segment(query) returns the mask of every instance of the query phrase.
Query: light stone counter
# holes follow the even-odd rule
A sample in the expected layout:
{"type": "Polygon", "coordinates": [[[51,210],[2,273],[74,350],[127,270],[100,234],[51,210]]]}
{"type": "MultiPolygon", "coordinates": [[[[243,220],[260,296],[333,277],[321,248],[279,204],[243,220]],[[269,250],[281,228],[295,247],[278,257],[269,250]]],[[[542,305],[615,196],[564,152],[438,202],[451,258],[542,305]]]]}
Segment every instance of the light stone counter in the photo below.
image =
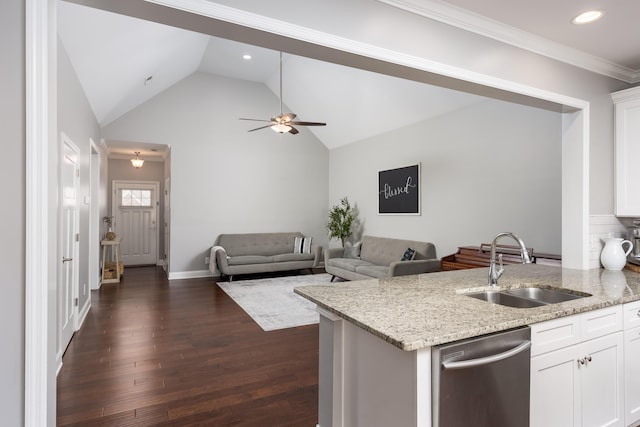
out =
{"type": "Polygon", "coordinates": [[[474,290],[486,290],[488,269],[484,268],[388,278],[298,287],[295,292],[315,303],[320,307],[350,322],[405,351],[411,351],[431,346],[494,332],[633,301],[640,300],[640,274],[627,271],[615,272],[600,270],[572,270],[534,264],[524,265],[507,265],[499,283],[499,289],[536,285],[556,287],[588,293],[593,296],[567,302],[532,308],[515,308],[489,303],[462,294],[474,290]]]}

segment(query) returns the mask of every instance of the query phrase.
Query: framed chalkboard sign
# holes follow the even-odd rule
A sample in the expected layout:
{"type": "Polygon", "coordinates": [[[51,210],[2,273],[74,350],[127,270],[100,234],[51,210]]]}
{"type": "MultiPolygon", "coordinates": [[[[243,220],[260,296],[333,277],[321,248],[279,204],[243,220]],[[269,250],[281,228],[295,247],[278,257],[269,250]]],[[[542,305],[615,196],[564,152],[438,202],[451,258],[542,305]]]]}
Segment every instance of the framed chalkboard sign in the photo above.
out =
{"type": "Polygon", "coordinates": [[[379,190],[378,194],[380,215],[396,215],[400,214],[411,215],[420,215],[420,164],[413,165],[389,170],[379,171],[379,190]]]}

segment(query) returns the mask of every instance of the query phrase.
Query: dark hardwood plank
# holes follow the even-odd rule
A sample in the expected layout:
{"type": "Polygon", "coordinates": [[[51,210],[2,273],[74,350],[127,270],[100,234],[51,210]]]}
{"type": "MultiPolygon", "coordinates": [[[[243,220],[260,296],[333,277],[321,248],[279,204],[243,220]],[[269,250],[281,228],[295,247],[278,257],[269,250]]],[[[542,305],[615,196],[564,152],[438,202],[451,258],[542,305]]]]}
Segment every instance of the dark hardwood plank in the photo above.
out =
{"type": "Polygon", "coordinates": [[[159,267],[127,268],[121,283],[103,285],[99,291],[92,291],[92,308],[82,328],[74,336],[63,358],[63,367],[57,379],[57,425],[62,426],[313,426],[317,423],[318,325],[265,332],[210,279],[194,279],[169,282],[159,267]]]}

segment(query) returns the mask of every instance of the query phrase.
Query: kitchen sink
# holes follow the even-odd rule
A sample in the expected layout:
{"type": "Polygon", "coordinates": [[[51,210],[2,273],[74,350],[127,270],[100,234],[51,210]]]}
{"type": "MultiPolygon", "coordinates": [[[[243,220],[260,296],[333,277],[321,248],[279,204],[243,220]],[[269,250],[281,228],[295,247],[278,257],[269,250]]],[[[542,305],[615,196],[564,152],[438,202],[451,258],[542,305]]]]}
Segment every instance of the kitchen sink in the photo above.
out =
{"type": "Polygon", "coordinates": [[[464,295],[496,304],[517,308],[530,308],[569,301],[585,297],[591,296],[591,294],[576,291],[568,292],[566,290],[554,288],[528,287],[517,288],[466,293],[464,295]]]}

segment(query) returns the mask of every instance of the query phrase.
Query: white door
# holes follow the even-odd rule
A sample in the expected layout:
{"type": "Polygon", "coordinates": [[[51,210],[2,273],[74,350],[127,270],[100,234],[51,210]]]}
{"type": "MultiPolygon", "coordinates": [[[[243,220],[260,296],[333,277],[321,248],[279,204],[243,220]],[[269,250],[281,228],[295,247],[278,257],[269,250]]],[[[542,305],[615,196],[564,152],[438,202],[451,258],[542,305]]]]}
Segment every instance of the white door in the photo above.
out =
{"type": "Polygon", "coordinates": [[[114,231],[121,238],[120,249],[121,260],[126,266],[139,265],[157,265],[158,241],[157,212],[159,182],[114,181],[113,185],[114,191],[112,209],[114,220],[114,231]]]}
{"type": "Polygon", "coordinates": [[[60,277],[60,288],[58,294],[58,304],[59,346],[58,351],[62,354],[68,345],[75,330],[77,311],[76,299],[78,295],[78,239],[79,217],[78,195],[79,151],[67,138],[63,136],[61,174],[61,204],[62,208],[60,229],[61,253],[60,266],[61,270],[60,277]]]}
{"type": "Polygon", "coordinates": [[[579,425],[580,413],[579,403],[580,399],[580,383],[579,372],[576,365],[576,356],[579,352],[575,345],[533,357],[531,363],[530,427],[570,427],[579,425]]]}
{"type": "Polygon", "coordinates": [[[587,362],[579,367],[582,377],[582,427],[615,427],[624,427],[624,403],[623,399],[624,387],[622,370],[623,366],[623,336],[622,331],[584,342],[581,347],[582,357],[586,358],[587,362]]]}

